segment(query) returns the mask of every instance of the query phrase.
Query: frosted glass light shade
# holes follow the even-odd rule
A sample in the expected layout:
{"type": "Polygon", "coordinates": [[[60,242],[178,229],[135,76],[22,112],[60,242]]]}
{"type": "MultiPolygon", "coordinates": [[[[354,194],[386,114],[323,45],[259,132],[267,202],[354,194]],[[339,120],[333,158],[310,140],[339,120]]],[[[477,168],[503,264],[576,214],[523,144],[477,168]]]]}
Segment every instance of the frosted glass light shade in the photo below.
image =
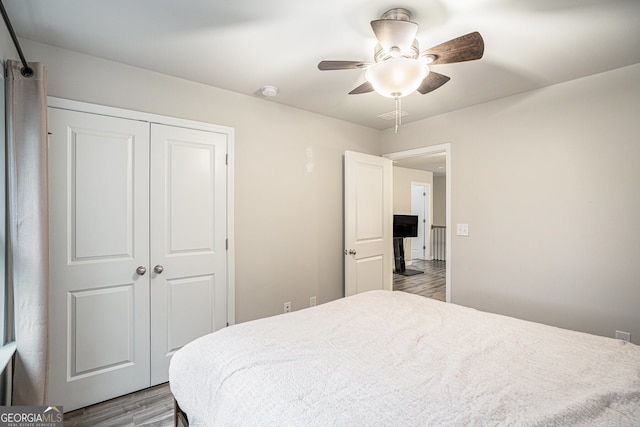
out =
{"type": "Polygon", "coordinates": [[[423,79],[427,76],[429,69],[427,65],[423,62],[415,59],[403,58],[396,58],[387,60],[377,63],[369,68],[366,73],[366,79],[370,82],[377,93],[386,97],[395,98],[403,97],[412,93],[419,87],[423,79]]]}

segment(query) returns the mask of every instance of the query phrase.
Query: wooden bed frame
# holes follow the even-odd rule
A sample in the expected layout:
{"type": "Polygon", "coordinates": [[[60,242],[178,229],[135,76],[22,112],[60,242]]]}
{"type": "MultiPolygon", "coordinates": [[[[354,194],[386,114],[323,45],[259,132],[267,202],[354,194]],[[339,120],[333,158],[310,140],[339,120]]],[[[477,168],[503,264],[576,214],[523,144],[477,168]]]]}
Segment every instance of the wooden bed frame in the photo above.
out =
{"type": "Polygon", "coordinates": [[[180,407],[174,397],[174,427],[188,427],[189,423],[187,415],[180,407]]]}

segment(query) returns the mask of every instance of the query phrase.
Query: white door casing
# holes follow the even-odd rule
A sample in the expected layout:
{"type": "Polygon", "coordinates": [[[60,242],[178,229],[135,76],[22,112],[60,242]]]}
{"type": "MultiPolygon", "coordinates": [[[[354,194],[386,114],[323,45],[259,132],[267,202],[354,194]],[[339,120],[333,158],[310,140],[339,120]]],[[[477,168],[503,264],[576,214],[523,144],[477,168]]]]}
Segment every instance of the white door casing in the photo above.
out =
{"type": "Polygon", "coordinates": [[[170,358],[180,348],[194,339],[226,326],[226,183],[225,160],[227,139],[224,134],[152,124],[151,173],[151,325],[151,386],[167,381],[170,358]]]}
{"type": "Polygon", "coordinates": [[[141,275],[135,272],[139,266],[146,267],[149,259],[149,244],[137,244],[149,240],[149,161],[149,125],[142,122],[49,108],[50,265],[52,281],[50,291],[50,369],[48,401],[66,405],[65,409],[70,410],[146,387],[149,383],[149,274],[141,275]]]}
{"type": "Polygon", "coordinates": [[[392,162],[384,158],[345,150],[344,186],[345,252],[345,297],[362,292],[381,289],[392,290],[392,266],[393,260],[392,235],[392,162]]]}

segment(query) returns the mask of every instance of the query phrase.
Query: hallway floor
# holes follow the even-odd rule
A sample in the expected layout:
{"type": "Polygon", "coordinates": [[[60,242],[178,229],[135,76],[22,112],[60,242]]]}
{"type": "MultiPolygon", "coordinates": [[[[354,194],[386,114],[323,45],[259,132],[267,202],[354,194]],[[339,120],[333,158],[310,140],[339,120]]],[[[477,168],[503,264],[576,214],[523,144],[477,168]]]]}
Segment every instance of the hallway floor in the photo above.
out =
{"type": "Polygon", "coordinates": [[[446,262],[434,260],[429,261],[421,260],[413,260],[412,265],[408,265],[406,269],[423,271],[425,273],[411,276],[405,276],[393,273],[393,289],[397,291],[402,291],[423,296],[442,301],[446,301],[446,262]]]}

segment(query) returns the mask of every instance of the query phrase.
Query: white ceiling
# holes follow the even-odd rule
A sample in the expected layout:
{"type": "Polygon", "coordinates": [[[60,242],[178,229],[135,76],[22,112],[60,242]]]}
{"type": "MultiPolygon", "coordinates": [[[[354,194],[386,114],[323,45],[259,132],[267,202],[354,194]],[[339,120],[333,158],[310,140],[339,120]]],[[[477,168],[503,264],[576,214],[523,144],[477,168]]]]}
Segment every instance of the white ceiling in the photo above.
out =
{"type": "Polygon", "coordinates": [[[446,155],[445,151],[440,153],[426,154],[403,158],[393,161],[394,166],[410,169],[422,170],[432,172],[434,176],[446,176],[446,155]]]}
{"type": "MultiPolygon", "coordinates": [[[[485,56],[479,61],[433,66],[433,70],[452,78],[446,85],[426,95],[413,94],[403,99],[404,123],[492,100],[640,62],[640,0],[402,0],[398,3],[387,0],[233,0],[4,0],[5,7],[19,37],[199,82],[252,96],[258,96],[261,85],[272,84],[279,88],[278,96],[269,100],[379,129],[393,127],[394,123],[376,117],[394,110],[394,101],[376,94],[346,95],[349,91],[363,81],[363,71],[319,71],[316,64],[322,59],[371,61],[376,40],[368,23],[390,8],[405,7],[413,12],[413,20],[419,24],[418,39],[421,51],[471,31],[480,31],[485,41],[485,56]]],[[[25,55],[29,61],[39,61],[26,51],[25,55]]]]}

